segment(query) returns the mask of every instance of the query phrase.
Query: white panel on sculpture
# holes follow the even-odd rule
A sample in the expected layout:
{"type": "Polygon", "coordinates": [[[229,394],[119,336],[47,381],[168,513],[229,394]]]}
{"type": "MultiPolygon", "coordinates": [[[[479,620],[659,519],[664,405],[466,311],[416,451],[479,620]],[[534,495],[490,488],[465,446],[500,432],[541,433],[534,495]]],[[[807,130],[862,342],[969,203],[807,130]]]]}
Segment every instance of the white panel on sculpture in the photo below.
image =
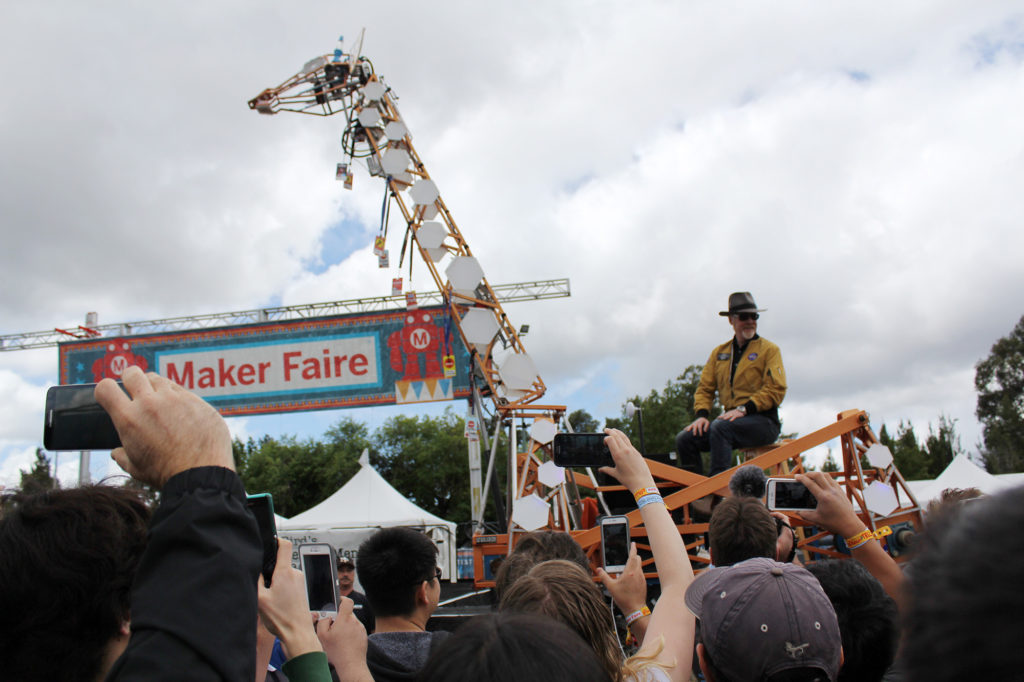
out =
{"type": "Polygon", "coordinates": [[[533,384],[538,376],[536,366],[527,353],[519,353],[508,358],[499,368],[499,374],[504,384],[510,389],[528,391],[534,388],[533,384]]]}
{"type": "Polygon", "coordinates": [[[378,81],[368,82],[363,88],[362,91],[363,96],[368,100],[373,101],[379,100],[385,94],[385,86],[378,81]]]}
{"type": "Polygon", "coordinates": [[[390,140],[394,141],[402,139],[408,134],[408,130],[404,123],[400,121],[391,121],[385,126],[384,130],[386,137],[390,140]]]}
{"type": "Polygon", "coordinates": [[[410,191],[410,195],[416,205],[425,205],[432,204],[439,196],[439,192],[434,182],[428,179],[422,179],[414,185],[410,191]]]}
{"type": "Polygon", "coordinates": [[[565,469],[556,465],[554,462],[549,460],[538,467],[537,476],[539,481],[544,485],[548,487],[553,488],[565,482],[565,469]]]}
{"type": "Polygon", "coordinates": [[[476,258],[471,256],[462,256],[453,260],[451,264],[446,268],[445,272],[449,282],[455,291],[474,297],[476,288],[483,278],[484,273],[476,258]]]}
{"type": "Polygon", "coordinates": [[[494,314],[490,309],[478,308],[470,308],[462,318],[461,327],[469,343],[475,345],[486,346],[490,344],[499,329],[499,324],[494,314]]]}
{"type": "Polygon", "coordinates": [[[431,203],[427,205],[420,208],[423,210],[422,217],[425,220],[433,220],[437,216],[439,212],[437,207],[435,203],[431,203]]]}
{"type": "Polygon", "coordinates": [[[441,261],[445,256],[449,252],[444,248],[433,248],[429,249],[425,249],[432,262],[437,263],[441,261]]]}
{"type": "Polygon", "coordinates": [[[416,233],[416,237],[419,243],[423,248],[430,249],[434,249],[440,247],[447,235],[447,231],[445,227],[442,223],[430,221],[422,223],[416,233]]]}
{"type": "Polygon", "coordinates": [[[411,174],[407,171],[403,171],[392,175],[393,179],[397,180],[409,186],[413,185],[413,178],[411,174]]]}
{"type": "Polygon", "coordinates": [[[893,457],[888,447],[879,443],[875,443],[866,451],[865,456],[872,467],[883,469],[887,468],[893,461],[893,457]]]}
{"type": "Polygon", "coordinates": [[[551,442],[557,430],[555,423],[548,419],[539,418],[535,420],[530,429],[530,435],[533,440],[543,445],[545,445],[551,442]]]}
{"type": "Polygon", "coordinates": [[[359,113],[357,117],[361,125],[365,128],[375,127],[380,120],[380,113],[374,106],[369,106],[362,109],[359,113]]]}
{"type": "Polygon", "coordinates": [[[406,150],[398,148],[390,148],[383,154],[381,164],[383,169],[387,175],[394,176],[406,170],[411,163],[411,158],[406,150]]]}
{"type": "Polygon", "coordinates": [[[869,511],[877,515],[884,516],[888,515],[898,508],[899,504],[897,497],[894,491],[890,486],[878,481],[873,481],[863,492],[865,503],[869,511]]]}
{"type": "Polygon", "coordinates": [[[547,503],[535,494],[516,499],[513,504],[512,521],[524,529],[530,531],[536,530],[547,525],[550,507],[547,503]]]}

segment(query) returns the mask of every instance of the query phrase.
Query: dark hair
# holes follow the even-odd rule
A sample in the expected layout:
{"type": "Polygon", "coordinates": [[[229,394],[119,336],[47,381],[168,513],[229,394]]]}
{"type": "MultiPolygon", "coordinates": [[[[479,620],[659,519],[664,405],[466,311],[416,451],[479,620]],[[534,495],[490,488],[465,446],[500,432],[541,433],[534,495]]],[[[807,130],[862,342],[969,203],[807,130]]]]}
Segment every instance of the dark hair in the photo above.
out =
{"type": "Polygon", "coordinates": [[[589,575],[591,570],[589,560],[583,549],[568,533],[556,531],[534,531],[521,537],[509,555],[500,565],[495,576],[496,584],[494,590],[499,599],[511,584],[530,571],[532,567],[545,561],[560,559],[570,561],[578,565],[589,575]]]}
{"type": "Polygon", "coordinates": [[[904,630],[903,657],[906,663],[908,680],[936,682],[969,679],[1018,679],[1024,666],[1024,618],[1024,592],[1021,588],[1021,566],[1024,560],[1024,485],[966,505],[959,513],[939,515],[915,544],[919,551],[910,574],[910,596],[904,630]]]}
{"type": "Polygon", "coordinates": [[[618,679],[622,663],[621,653],[612,624],[610,611],[599,590],[587,573],[574,563],[564,560],[551,560],[536,565],[524,576],[511,585],[501,598],[499,609],[524,613],[537,613],[561,622],[574,630],[593,650],[612,679],[618,679]]]}
{"type": "Polygon", "coordinates": [[[474,618],[462,626],[435,651],[417,677],[420,682],[475,682],[482,679],[498,682],[519,682],[526,680],[541,682],[608,682],[612,679],[583,640],[569,628],[553,620],[537,615],[506,612],[474,618]]]}
{"type": "Polygon", "coordinates": [[[135,490],[105,485],[89,485],[77,488],[6,496],[0,523],[0,656],[4,679],[51,681],[93,679],[99,676],[106,648],[130,616],[130,590],[146,541],[150,511],[135,490]]]}
{"type": "Polygon", "coordinates": [[[416,606],[415,595],[422,582],[435,579],[435,570],[437,563],[437,548],[431,539],[421,532],[409,528],[395,527],[377,531],[360,545],[356,560],[357,577],[377,618],[412,614],[416,606]]]}
{"type": "Polygon", "coordinates": [[[876,579],[857,560],[832,560],[818,561],[805,567],[818,579],[836,612],[842,640],[844,659],[838,678],[839,682],[871,682],[881,679],[894,660],[899,636],[896,605],[876,579]]]}
{"type": "Polygon", "coordinates": [[[755,498],[733,496],[724,498],[717,506],[711,516],[709,527],[711,558],[716,566],[729,566],[751,558],[760,557],[775,559],[776,545],[778,533],[775,521],[761,501],[755,498]]]}

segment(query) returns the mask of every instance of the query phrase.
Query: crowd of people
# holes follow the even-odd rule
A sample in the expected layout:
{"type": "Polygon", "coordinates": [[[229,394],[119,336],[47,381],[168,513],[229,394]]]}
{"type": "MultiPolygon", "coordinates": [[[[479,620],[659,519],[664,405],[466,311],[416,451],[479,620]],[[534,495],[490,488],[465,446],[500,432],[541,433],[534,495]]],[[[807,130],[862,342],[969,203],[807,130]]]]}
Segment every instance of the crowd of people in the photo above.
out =
{"type": "Polygon", "coordinates": [[[340,560],[339,577],[354,570],[366,597],[356,592],[348,575],[335,618],[311,615],[302,573],[291,565],[292,546],[282,538],[270,585],[260,578],[263,545],[234,467],[229,430],[212,406],[157,374],[130,368],[123,375],[125,394],[110,380],[99,383],[95,396],[112,417],[124,444],[111,455],[133,477],[162,491],[152,511],[132,489],[99,485],[10,497],[0,518],[0,680],[290,680],[294,682],[424,680],[715,681],[905,680],[1024,679],[1024,593],[1019,589],[1024,555],[1024,488],[978,501],[951,503],[936,512],[907,571],[898,566],[860,520],[840,486],[826,473],[796,475],[818,498],[817,508],[803,514],[806,521],[846,538],[853,559],[795,564],[790,526],[755,498],[731,495],[715,507],[710,520],[711,567],[695,578],[686,548],[644,460],[622,431],[605,430],[615,466],[604,469],[636,496],[660,581],[660,597],[649,605],[643,562],[633,544],[624,572],[612,575],[598,569],[596,576],[625,620],[638,648],[626,656],[610,605],[579,546],[566,533],[540,532],[523,537],[498,570],[496,612],[471,620],[451,634],[429,628],[441,594],[435,545],[423,533],[403,528],[382,529],[362,544],[355,561],[340,560]],[[281,668],[269,664],[277,641],[286,659],[281,668]]]}

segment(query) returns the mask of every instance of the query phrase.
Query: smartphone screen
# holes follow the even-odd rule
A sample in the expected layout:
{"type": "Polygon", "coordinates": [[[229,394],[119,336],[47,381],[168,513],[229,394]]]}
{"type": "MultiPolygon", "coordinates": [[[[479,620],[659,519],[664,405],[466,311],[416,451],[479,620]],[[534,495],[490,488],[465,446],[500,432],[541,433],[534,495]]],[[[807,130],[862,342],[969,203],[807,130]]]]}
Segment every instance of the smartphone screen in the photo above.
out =
{"type": "Polygon", "coordinates": [[[44,415],[44,448],[49,451],[78,450],[111,450],[121,445],[119,436],[109,415],[95,400],[94,394],[95,384],[51,386],[47,392],[44,415]]]}
{"type": "Polygon", "coordinates": [[[773,479],[768,479],[768,508],[775,510],[795,510],[816,509],[817,501],[813,494],[801,483],[788,479],[773,479]]]}
{"type": "Polygon", "coordinates": [[[606,433],[558,433],[554,436],[553,451],[553,458],[556,465],[561,467],[584,466],[615,466],[610,451],[605,443],[606,433]]]}
{"type": "Polygon", "coordinates": [[[601,519],[601,533],[603,564],[606,572],[620,572],[624,570],[629,554],[629,540],[630,532],[628,522],[625,516],[612,516],[601,519]]]}
{"type": "Polygon", "coordinates": [[[266,493],[247,496],[247,506],[255,516],[259,529],[263,551],[263,562],[261,572],[263,576],[265,586],[270,587],[273,574],[276,566],[278,546],[272,496],[266,493]]]}
{"type": "Polygon", "coordinates": [[[335,587],[337,572],[334,560],[331,553],[304,553],[300,551],[306,581],[307,593],[310,610],[320,612],[337,612],[337,607],[335,587]]]}

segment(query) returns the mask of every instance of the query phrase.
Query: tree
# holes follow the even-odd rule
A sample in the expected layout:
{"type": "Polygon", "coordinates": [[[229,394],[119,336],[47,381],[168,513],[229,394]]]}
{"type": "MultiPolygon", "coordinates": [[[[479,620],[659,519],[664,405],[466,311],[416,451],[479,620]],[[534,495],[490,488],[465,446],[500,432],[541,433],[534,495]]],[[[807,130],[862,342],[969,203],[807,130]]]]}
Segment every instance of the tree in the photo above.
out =
{"type": "Polygon", "coordinates": [[[1007,473],[1024,471],[1024,317],[1022,317],[1010,334],[1000,339],[992,346],[989,356],[976,365],[975,386],[978,393],[976,414],[982,425],[982,443],[979,448],[987,470],[993,474],[1007,473]]]}
{"type": "Polygon", "coordinates": [[[839,471],[839,467],[834,457],[831,449],[829,449],[826,457],[822,464],[821,471],[828,473],[837,472],[839,471]]]}
{"type": "Polygon", "coordinates": [[[943,472],[956,456],[963,453],[963,449],[960,443],[960,439],[955,430],[955,420],[941,414],[938,419],[938,427],[936,431],[929,423],[929,434],[923,445],[923,449],[926,461],[929,478],[936,478],[943,472]]]}
{"type": "Polygon", "coordinates": [[[598,419],[596,419],[585,410],[581,409],[577,409],[570,414],[567,419],[575,433],[593,433],[600,430],[598,419]]]}
{"type": "MultiPolygon", "coordinates": [[[[702,365],[691,365],[673,381],[668,381],[661,394],[653,389],[645,399],[635,396],[629,400],[642,409],[645,445],[648,453],[670,453],[675,451],[675,435],[694,420],[694,394],[699,383],[702,365]]],[[[634,444],[639,445],[640,441],[636,417],[629,419],[623,411],[623,418],[609,418],[605,420],[606,426],[620,429],[630,437],[634,444]]],[[[716,408],[712,413],[712,419],[721,411],[716,408]]]]}
{"type": "Polygon", "coordinates": [[[23,469],[20,473],[20,488],[23,492],[32,493],[48,490],[59,487],[57,480],[51,475],[49,459],[45,455],[43,448],[37,448],[35,461],[31,470],[26,473],[23,469]]]}
{"type": "Polygon", "coordinates": [[[371,455],[371,462],[382,476],[401,493],[420,507],[440,517],[454,521],[468,521],[471,516],[471,506],[464,419],[449,408],[440,417],[397,415],[388,419],[373,435],[374,451],[371,455]]]}
{"type": "Polygon", "coordinates": [[[886,426],[883,425],[879,435],[879,442],[888,447],[893,456],[897,468],[906,480],[919,480],[931,478],[929,463],[926,453],[920,447],[911,422],[904,423],[901,419],[895,438],[889,436],[886,426]]]}
{"type": "Polygon", "coordinates": [[[308,439],[300,441],[295,436],[284,436],[278,440],[267,435],[256,441],[251,438],[244,444],[236,439],[233,443],[236,465],[247,491],[271,493],[276,513],[290,517],[302,512],[321,502],[343,485],[359,468],[358,459],[362,451],[370,446],[366,425],[345,417],[326,432],[324,440],[308,439]]]}

